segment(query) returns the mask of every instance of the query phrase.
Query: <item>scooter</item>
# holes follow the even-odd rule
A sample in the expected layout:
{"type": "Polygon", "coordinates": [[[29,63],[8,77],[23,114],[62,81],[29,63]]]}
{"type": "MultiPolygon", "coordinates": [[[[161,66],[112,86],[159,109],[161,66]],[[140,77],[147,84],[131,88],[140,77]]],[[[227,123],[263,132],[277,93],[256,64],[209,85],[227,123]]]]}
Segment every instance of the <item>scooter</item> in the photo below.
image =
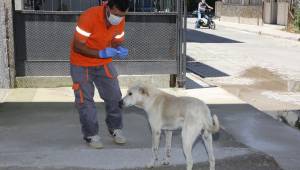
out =
{"type": "MultiPolygon", "coordinates": [[[[213,18],[213,15],[210,13],[207,14],[207,12],[205,12],[203,17],[202,15],[201,17],[198,21],[197,19],[195,23],[195,28],[206,27],[208,27],[210,29],[216,29],[216,25],[212,18],[213,18]]],[[[205,10],[208,11],[210,12],[210,8],[209,10],[205,10]]]]}

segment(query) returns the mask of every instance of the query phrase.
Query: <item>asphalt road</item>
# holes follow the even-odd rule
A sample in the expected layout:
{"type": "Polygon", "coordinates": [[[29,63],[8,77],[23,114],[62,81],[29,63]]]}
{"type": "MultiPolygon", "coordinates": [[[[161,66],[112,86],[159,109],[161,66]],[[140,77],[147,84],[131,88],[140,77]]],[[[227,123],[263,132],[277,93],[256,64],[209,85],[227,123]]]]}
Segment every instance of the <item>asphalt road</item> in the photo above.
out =
{"type": "MultiPolygon", "coordinates": [[[[204,78],[209,84],[220,86],[250,104],[261,110],[266,111],[300,110],[300,68],[298,63],[300,63],[300,42],[285,39],[275,38],[247,32],[227,27],[217,26],[217,30],[211,30],[206,28],[198,29],[194,29],[193,23],[189,20],[188,24],[187,39],[187,49],[188,61],[187,66],[188,70],[193,72],[204,78]]],[[[293,114],[291,123],[294,124],[297,119],[293,114]]]]}
{"type": "Polygon", "coordinates": [[[270,37],[233,29],[228,27],[217,26],[217,30],[212,30],[204,28],[195,30],[192,22],[188,22],[187,42],[187,55],[191,56],[195,60],[210,65],[223,72],[230,75],[235,75],[248,68],[255,66],[266,68],[276,71],[281,75],[291,78],[299,78],[300,72],[299,61],[300,63],[300,42],[270,37]]]}
{"type": "MultiPolygon", "coordinates": [[[[73,103],[66,102],[52,103],[42,102],[38,103],[14,102],[0,104],[0,132],[1,136],[0,149],[0,170],[77,170],[81,169],[92,170],[117,169],[134,169],[143,170],[151,158],[151,134],[144,111],[133,107],[124,110],[124,133],[128,140],[127,144],[121,146],[113,143],[112,138],[108,135],[104,121],[105,116],[103,103],[98,103],[97,107],[99,114],[100,135],[104,144],[105,148],[101,150],[97,150],[89,148],[85,145],[81,137],[78,115],[73,103]]],[[[223,130],[214,137],[214,151],[216,159],[216,169],[229,170],[263,170],[267,169],[278,170],[280,169],[278,165],[273,158],[259,151],[250,148],[237,141],[230,134],[223,130]]],[[[180,170],[185,169],[185,159],[182,151],[180,131],[174,133],[172,144],[172,155],[171,166],[159,166],[153,170],[180,170]]],[[[200,138],[194,145],[193,153],[195,168],[208,169],[207,155],[200,138]]],[[[231,110],[234,106],[230,107],[222,108],[211,106],[213,113],[220,113],[227,109],[231,110]]],[[[160,153],[160,161],[162,161],[164,141],[163,135],[160,153]]],[[[221,119],[226,117],[219,115],[221,119]]]]}

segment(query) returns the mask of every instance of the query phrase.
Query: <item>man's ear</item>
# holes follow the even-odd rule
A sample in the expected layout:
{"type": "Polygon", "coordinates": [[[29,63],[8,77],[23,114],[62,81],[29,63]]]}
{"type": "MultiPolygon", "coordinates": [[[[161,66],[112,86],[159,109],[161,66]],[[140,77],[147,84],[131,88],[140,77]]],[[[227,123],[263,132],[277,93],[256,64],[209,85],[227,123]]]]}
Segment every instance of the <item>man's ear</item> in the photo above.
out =
{"type": "Polygon", "coordinates": [[[149,93],[147,88],[145,87],[140,87],[139,90],[139,92],[143,95],[149,96],[149,93]]]}

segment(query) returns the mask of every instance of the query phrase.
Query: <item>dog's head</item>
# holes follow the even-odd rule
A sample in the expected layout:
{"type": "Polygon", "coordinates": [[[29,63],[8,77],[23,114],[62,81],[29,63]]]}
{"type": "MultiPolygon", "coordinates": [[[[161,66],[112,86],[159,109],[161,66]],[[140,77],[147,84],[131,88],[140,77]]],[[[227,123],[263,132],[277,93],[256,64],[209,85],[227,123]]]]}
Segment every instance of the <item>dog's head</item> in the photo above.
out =
{"type": "Polygon", "coordinates": [[[120,107],[126,106],[124,107],[134,106],[132,105],[139,107],[143,107],[144,102],[145,102],[147,97],[149,97],[149,92],[147,87],[145,86],[139,85],[135,85],[137,86],[130,87],[127,92],[126,96],[120,101],[120,107]]]}

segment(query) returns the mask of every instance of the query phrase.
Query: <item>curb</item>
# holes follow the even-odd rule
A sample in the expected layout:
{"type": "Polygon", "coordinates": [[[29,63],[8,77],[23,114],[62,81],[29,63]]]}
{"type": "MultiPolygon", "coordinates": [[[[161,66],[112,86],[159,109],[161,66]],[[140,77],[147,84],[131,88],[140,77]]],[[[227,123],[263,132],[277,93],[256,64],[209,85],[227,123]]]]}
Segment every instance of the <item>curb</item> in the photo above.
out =
{"type": "Polygon", "coordinates": [[[225,24],[220,24],[218,21],[217,24],[222,26],[225,27],[239,30],[248,32],[257,34],[262,35],[270,36],[273,37],[278,38],[291,40],[295,41],[299,41],[300,43],[300,33],[299,36],[295,37],[280,36],[280,35],[270,33],[260,30],[252,30],[241,28],[240,28],[233,26],[229,26],[225,24]]]}

